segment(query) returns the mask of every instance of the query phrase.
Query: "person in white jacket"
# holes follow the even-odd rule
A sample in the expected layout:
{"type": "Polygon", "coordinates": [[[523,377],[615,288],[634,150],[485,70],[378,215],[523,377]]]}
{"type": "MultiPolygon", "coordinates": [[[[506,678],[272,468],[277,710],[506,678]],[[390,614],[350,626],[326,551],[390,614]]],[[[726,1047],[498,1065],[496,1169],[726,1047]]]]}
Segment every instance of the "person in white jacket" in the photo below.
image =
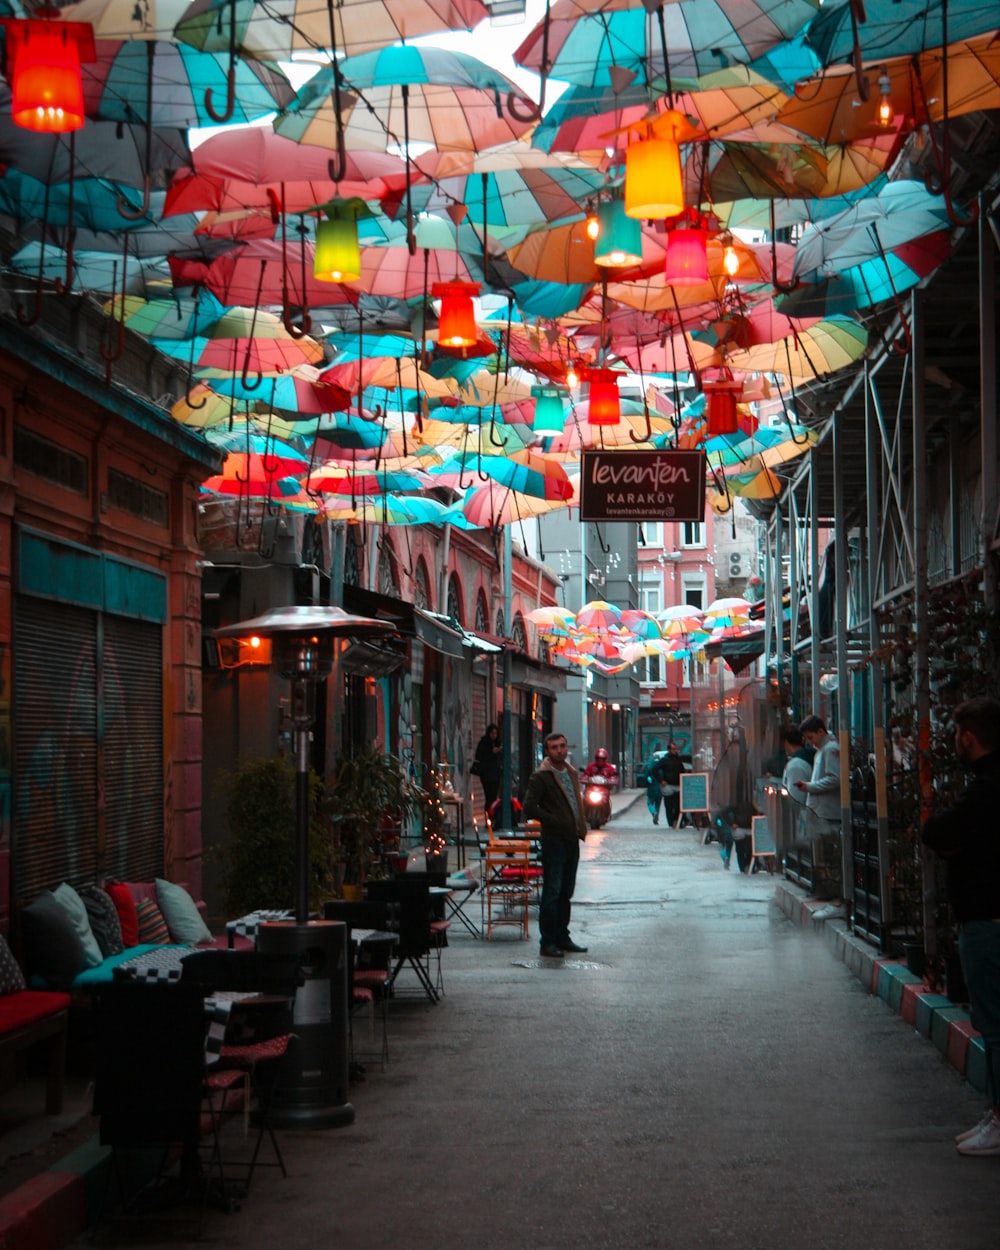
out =
{"type": "Polygon", "coordinates": [[[810,780],[799,779],[794,782],[794,788],[804,793],[807,813],[807,835],[814,844],[813,860],[814,868],[813,890],[818,898],[829,900],[829,905],[814,914],[814,918],[828,918],[844,914],[842,898],[843,882],[841,838],[840,755],[838,742],[827,730],[824,722],[819,716],[811,715],[800,722],[799,729],[803,739],[816,750],[810,780]]]}

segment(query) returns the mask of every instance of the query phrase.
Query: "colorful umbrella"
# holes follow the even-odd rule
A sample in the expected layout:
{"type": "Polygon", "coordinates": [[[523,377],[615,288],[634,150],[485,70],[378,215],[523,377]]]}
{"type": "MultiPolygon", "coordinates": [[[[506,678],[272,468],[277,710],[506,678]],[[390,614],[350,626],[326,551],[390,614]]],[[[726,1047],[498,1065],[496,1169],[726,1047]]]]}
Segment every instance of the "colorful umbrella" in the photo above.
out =
{"type": "Polygon", "coordinates": [[[324,499],[322,509],[325,519],[370,524],[407,525],[437,524],[446,520],[446,506],[436,499],[424,496],[390,494],[368,496],[351,502],[347,499],[324,499]]]}
{"type": "Polygon", "coordinates": [[[691,79],[732,64],[747,64],[796,32],[817,12],[816,0],[741,0],[738,9],[731,11],[725,0],[698,0],[698,4],[680,3],[634,7],[631,0],[555,0],[548,12],[513,53],[518,65],[571,83],[602,88],[613,84],[612,72],[626,71],[637,81],[663,90],[666,73],[691,79]],[[669,49],[669,67],[664,57],[669,49]]]}
{"type": "Polygon", "coordinates": [[[826,376],[857,361],[867,348],[869,336],[866,327],[850,316],[835,315],[797,330],[774,343],[764,343],[727,353],[726,362],[730,368],[738,372],[779,375],[790,381],[809,380],[826,376]]]}
{"type": "Polygon", "coordinates": [[[620,625],[622,617],[622,610],[615,605],[602,600],[594,600],[585,604],[576,614],[576,625],[578,629],[594,632],[602,631],[606,632],[620,625]]]}
{"type": "Polygon", "coordinates": [[[512,524],[564,507],[570,507],[578,504],[578,477],[569,482],[569,493],[564,496],[544,498],[513,489],[499,482],[491,481],[468,491],[461,505],[461,512],[469,522],[478,527],[495,529],[503,525],[512,524]]]}
{"type": "Polygon", "coordinates": [[[750,618],[751,604],[745,599],[738,597],[725,597],[713,601],[705,610],[703,616],[703,625],[708,629],[714,630],[728,626],[745,624],[750,618]]]}
{"type": "Polygon", "coordinates": [[[945,43],[943,15],[946,6],[948,42],[970,39],[997,30],[997,14],[992,5],[978,0],[865,0],[863,22],[857,22],[850,3],[843,2],[821,8],[804,34],[805,42],[823,66],[854,60],[858,44],[864,61],[882,61],[892,57],[907,56],[940,47],[945,43]]]}

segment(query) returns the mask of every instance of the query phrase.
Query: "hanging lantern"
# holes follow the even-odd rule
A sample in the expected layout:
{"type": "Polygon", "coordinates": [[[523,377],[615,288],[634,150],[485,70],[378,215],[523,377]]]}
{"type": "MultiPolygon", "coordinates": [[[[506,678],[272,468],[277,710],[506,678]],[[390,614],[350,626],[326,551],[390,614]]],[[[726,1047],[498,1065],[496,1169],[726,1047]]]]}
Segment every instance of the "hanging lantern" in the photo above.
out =
{"type": "Polygon", "coordinates": [[[739,426],[739,419],[737,409],[737,397],[742,391],[742,383],[731,379],[725,379],[716,381],[705,381],[704,386],[707,403],[706,413],[707,425],[707,433],[709,438],[737,433],[739,426]]]}
{"type": "Polygon", "coordinates": [[[665,280],[667,285],[678,286],[698,286],[708,282],[707,237],[705,230],[697,226],[678,227],[668,232],[665,265],[665,280]]]}
{"type": "Polygon", "coordinates": [[[322,207],[327,217],[317,222],[314,256],[314,276],[317,280],[329,282],[348,282],[357,280],[361,273],[360,248],[357,221],[360,216],[372,214],[362,200],[355,198],[348,200],[334,200],[322,207]]]}
{"type": "Polygon", "coordinates": [[[533,429],[536,434],[557,434],[562,432],[565,426],[566,412],[565,404],[569,394],[564,388],[552,385],[540,385],[531,387],[531,394],[535,401],[533,429]]]}
{"type": "Polygon", "coordinates": [[[433,283],[431,292],[433,297],[441,299],[438,334],[439,342],[443,347],[462,348],[474,346],[478,340],[473,301],[473,297],[479,294],[480,284],[457,281],[433,283]]]}
{"type": "Polygon", "coordinates": [[[663,218],[677,215],[684,210],[683,181],[679,143],[676,136],[684,118],[675,111],[668,111],[656,119],[648,137],[629,144],[626,149],[625,188],[625,215],[638,219],[663,218]]]}
{"type": "Polygon", "coordinates": [[[588,418],[591,425],[617,425],[621,421],[620,402],[617,380],[618,376],[614,370],[596,367],[586,370],[585,379],[589,383],[588,408],[588,418]]]}
{"type": "Polygon", "coordinates": [[[39,10],[43,17],[28,19],[2,19],[6,34],[6,74],[10,83],[12,118],[18,126],[41,133],[63,133],[80,129],[84,123],[84,105],[80,64],[97,60],[92,27],[89,23],[50,20],[52,11],[39,10]]]}
{"type": "Polygon", "coordinates": [[[879,95],[878,114],[879,125],[884,128],[888,128],[894,119],[895,114],[891,96],[892,86],[891,80],[884,66],[878,80],[879,95]]]}
{"type": "Polygon", "coordinates": [[[595,264],[607,267],[628,267],[641,263],[641,228],[639,220],[626,215],[624,201],[617,199],[601,202],[598,208],[600,227],[594,258],[595,264]]]}

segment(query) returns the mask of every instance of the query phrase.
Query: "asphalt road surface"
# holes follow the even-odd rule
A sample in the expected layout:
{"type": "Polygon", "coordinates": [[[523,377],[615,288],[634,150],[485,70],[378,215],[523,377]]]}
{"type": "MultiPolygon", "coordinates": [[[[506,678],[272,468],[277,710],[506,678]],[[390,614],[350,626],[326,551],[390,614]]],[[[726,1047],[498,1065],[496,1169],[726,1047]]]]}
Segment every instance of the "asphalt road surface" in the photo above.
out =
{"type": "MultiPolygon", "coordinates": [[[[353,1250],[619,1250],[941,1250],[996,1250],[1000,1243],[1000,1158],[968,1159],[957,1155],[951,1138],[980,1118],[984,1102],[941,1058],[937,1050],[862,988],[819,937],[790,923],[772,903],[774,879],[724,870],[715,845],[701,846],[695,831],[654,829],[642,804],[586,841],[574,909],[572,933],[590,952],[561,961],[539,960],[534,918],[530,943],[503,932],[488,945],[458,930],[444,955],[445,999],[435,1008],[415,1001],[393,1003],[390,1014],[391,1064],[351,1089],[357,1122],[346,1129],[282,1132],[290,1176],[261,1169],[241,1212],[207,1212],[200,1239],[223,1250],[304,1250],[321,1244],[353,1250]]],[[[192,1239],[190,1211],[111,1221],[97,1236],[98,1245],[179,1245],[192,1239]]]]}

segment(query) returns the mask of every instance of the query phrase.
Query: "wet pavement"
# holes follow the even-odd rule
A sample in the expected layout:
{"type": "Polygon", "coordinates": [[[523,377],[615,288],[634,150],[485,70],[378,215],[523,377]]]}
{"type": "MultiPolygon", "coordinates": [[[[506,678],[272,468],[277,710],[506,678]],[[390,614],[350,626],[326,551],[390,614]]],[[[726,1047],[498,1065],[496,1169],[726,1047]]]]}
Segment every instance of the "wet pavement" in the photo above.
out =
{"type": "Polygon", "coordinates": [[[379,1247],[562,1250],[674,1247],[737,1250],[995,1248],[1000,1224],[1000,1160],[958,1157],[951,1137],[979,1119],[984,1100],[942,1061],[939,1051],[863,988],[816,934],[790,922],[773,903],[777,877],[724,870],[715,845],[702,846],[697,831],[653,828],[641,801],[585,843],[571,930],[588,954],[553,962],[510,932],[487,944],[455,930],[444,957],[445,997],[435,1008],[413,1000],[391,1004],[390,1064],[351,1089],[357,1121],[345,1129],[282,1132],[289,1177],[264,1169],[239,1213],[175,1211],[105,1224],[97,1245],[176,1246],[197,1237],[225,1250],[295,1250],[326,1241],[355,1250],[379,1247]]]}

